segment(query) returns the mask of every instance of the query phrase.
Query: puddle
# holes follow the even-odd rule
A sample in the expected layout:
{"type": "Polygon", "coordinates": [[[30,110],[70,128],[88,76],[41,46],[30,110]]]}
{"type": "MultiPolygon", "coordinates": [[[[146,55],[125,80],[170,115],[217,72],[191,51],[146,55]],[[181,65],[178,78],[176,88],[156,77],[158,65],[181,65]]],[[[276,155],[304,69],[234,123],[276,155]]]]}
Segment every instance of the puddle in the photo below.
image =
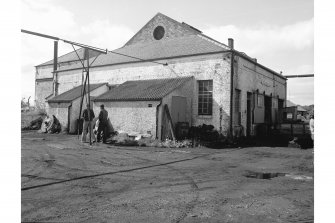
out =
{"type": "Polygon", "coordinates": [[[293,175],[287,174],[284,176],[297,180],[313,180],[313,177],[301,175],[293,175]]]}
{"type": "Polygon", "coordinates": [[[259,179],[269,179],[281,176],[285,176],[285,173],[279,173],[263,172],[257,172],[249,171],[245,174],[244,175],[245,177],[259,179]]]}

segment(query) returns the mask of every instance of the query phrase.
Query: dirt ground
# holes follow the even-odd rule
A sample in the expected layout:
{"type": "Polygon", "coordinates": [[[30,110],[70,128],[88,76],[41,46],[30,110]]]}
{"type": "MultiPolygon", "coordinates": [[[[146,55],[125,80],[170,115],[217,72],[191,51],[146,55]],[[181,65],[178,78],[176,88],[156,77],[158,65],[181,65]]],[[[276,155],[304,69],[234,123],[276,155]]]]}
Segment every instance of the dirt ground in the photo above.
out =
{"type": "Polygon", "coordinates": [[[40,134],[33,131],[24,131],[21,135],[22,139],[21,202],[21,219],[25,222],[187,222],[257,222],[261,223],[278,222],[313,222],[314,200],[313,149],[303,150],[295,148],[273,147],[255,147],[232,149],[218,149],[198,148],[180,149],[137,147],[122,147],[100,144],[91,147],[87,144],[81,144],[76,136],[58,134],[54,135],[40,134]],[[252,178],[258,176],[253,172],[264,173],[280,173],[278,177],[267,179],[252,178]]]}

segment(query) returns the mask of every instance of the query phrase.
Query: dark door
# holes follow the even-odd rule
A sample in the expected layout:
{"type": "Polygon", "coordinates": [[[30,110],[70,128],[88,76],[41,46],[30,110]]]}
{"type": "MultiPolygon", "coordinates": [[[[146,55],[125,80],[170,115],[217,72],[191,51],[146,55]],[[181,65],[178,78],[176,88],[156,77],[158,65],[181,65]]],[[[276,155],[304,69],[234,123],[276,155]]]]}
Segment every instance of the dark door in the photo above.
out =
{"type": "Polygon", "coordinates": [[[267,124],[271,124],[272,122],[272,98],[268,96],[265,96],[265,113],[264,115],[265,119],[265,123],[267,124]]]}
{"type": "Polygon", "coordinates": [[[178,122],[186,122],[186,110],[187,102],[186,97],[177,96],[173,96],[172,98],[171,113],[172,121],[174,125],[178,122]]]}
{"type": "Polygon", "coordinates": [[[251,132],[252,116],[252,111],[251,113],[252,107],[252,103],[251,105],[252,99],[252,94],[249,92],[247,92],[247,121],[246,125],[247,137],[249,137],[251,132]]]}

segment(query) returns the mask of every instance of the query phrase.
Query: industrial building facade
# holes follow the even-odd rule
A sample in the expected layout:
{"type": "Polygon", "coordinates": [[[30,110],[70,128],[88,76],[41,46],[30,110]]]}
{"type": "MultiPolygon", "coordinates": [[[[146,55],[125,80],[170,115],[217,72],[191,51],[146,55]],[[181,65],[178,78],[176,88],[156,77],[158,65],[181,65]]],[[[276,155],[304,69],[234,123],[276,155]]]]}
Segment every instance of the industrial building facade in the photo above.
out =
{"type": "MultiPolygon", "coordinates": [[[[110,114],[112,124],[121,129],[137,131],[145,133],[149,132],[161,139],[164,126],[160,108],[166,104],[172,114],[173,122],[178,122],[178,114],[182,113],[183,121],[187,121],[191,127],[204,124],[213,125],[215,129],[224,135],[254,135],[257,124],[279,122],[278,115],[286,100],[286,78],[280,74],[260,64],[256,60],[234,49],[234,42],[230,38],[227,46],[205,35],[199,30],[185,23],[180,23],[162,14],[158,13],[122,47],[106,54],[98,56],[90,69],[90,83],[95,84],[105,83],[118,86],[112,89],[113,93],[106,93],[114,96],[109,98],[102,95],[95,97],[93,108],[97,112],[100,104],[104,103],[110,114]],[[126,82],[134,84],[134,89],[138,86],[146,86],[140,90],[146,92],[160,85],[163,89],[164,83],[175,83],[168,93],[166,89],[161,91],[167,93],[159,98],[127,98],[115,100],[117,94],[125,91],[126,82]],[[125,123],[124,111],[125,110],[130,123],[125,123]],[[122,54],[143,59],[141,60],[121,55],[122,54]],[[142,118],[146,115],[148,120],[142,118]],[[178,109],[184,104],[183,109],[178,109]],[[174,95],[170,93],[178,92],[174,95]],[[147,125],[148,121],[152,124],[147,125]]],[[[58,58],[57,72],[53,72],[53,65],[52,61],[36,66],[36,73],[35,102],[49,111],[53,96],[61,94],[81,85],[83,79],[82,67],[74,51],[58,58]]],[[[90,62],[98,55],[92,52],[90,62]]],[[[83,56],[83,48],[78,53],[83,56]]]]}

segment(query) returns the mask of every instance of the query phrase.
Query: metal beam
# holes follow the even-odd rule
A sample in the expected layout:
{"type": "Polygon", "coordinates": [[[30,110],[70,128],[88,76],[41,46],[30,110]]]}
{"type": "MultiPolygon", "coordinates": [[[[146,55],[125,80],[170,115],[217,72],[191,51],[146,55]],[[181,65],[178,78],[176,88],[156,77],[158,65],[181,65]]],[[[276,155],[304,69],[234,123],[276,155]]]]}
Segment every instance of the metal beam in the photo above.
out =
{"type": "Polygon", "coordinates": [[[108,50],[106,48],[105,50],[100,48],[95,47],[84,44],[79,43],[63,39],[49,35],[44,34],[30,31],[22,29],[21,28],[21,32],[26,33],[31,35],[40,36],[40,37],[52,39],[58,41],[60,40],[66,43],[67,43],[81,47],[102,53],[107,54],[108,50]]]}
{"type": "Polygon", "coordinates": [[[56,37],[44,34],[39,33],[26,30],[22,29],[21,28],[21,32],[29,34],[38,36],[51,39],[59,41],[57,40],[61,40],[57,37],[56,37]]]}
{"type": "Polygon", "coordinates": [[[304,74],[300,75],[287,75],[283,77],[290,78],[297,78],[310,77],[314,77],[314,74],[304,74]]]}

